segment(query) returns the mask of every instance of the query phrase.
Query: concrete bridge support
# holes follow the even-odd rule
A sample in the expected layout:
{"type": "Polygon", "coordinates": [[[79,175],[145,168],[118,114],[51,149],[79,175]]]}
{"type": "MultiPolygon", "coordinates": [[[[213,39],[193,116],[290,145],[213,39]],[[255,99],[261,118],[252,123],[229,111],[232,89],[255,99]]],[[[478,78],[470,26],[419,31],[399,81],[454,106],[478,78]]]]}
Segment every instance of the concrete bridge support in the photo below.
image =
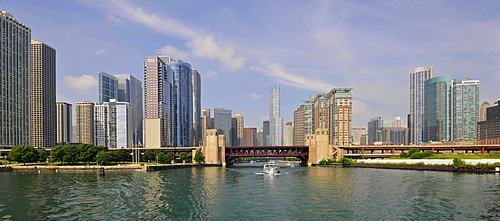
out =
{"type": "Polygon", "coordinates": [[[306,136],[306,140],[305,145],[309,147],[309,154],[308,165],[316,164],[320,161],[324,159],[339,159],[343,157],[342,150],[337,147],[329,144],[328,128],[320,128],[316,130],[315,134],[310,134],[306,136]]]}

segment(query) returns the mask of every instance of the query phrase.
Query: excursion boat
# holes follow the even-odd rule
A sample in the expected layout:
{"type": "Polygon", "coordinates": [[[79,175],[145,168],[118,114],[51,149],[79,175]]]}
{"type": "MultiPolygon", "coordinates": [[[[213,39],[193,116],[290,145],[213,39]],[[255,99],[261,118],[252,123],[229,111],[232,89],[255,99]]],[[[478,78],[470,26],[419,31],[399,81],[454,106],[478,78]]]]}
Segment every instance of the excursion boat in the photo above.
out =
{"type": "Polygon", "coordinates": [[[280,169],[279,165],[273,162],[268,162],[270,163],[265,164],[263,168],[263,172],[267,174],[271,174],[276,175],[280,174],[279,167],[280,169]]]}

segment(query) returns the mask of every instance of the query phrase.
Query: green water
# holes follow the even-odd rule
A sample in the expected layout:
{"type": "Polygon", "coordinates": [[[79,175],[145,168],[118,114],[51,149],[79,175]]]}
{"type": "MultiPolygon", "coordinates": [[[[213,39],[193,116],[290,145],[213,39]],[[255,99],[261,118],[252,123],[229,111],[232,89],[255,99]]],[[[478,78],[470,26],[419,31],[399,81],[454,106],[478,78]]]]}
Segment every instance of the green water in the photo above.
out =
{"type": "Polygon", "coordinates": [[[100,177],[94,172],[68,172],[22,175],[1,175],[0,180],[0,220],[260,220],[417,220],[500,220],[500,175],[490,174],[471,174],[444,172],[350,168],[310,167],[282,168],[280,176],[255,174],[261,171],[260,167],[235,166],[226,168],[215,167],[174,169],[154,172],[119,172],[107,171],[105,177],[100,177]]]}

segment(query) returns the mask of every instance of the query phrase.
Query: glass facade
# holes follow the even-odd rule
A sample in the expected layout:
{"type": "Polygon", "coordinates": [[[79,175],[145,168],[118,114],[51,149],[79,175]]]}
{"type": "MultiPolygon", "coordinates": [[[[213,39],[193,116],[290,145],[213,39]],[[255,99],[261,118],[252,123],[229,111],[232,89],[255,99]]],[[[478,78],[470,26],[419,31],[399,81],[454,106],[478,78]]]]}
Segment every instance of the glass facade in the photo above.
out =
{"type": "Polygon", "coordinates": [[[380,117],[376,117],[371,119],[370,119],[367,126],[368,130],[368,145],[374,144],[374,143],[378,141],[382,141],[383,140],[377,139],[376,132],[381,129],[383,128],[383,119],[380,117]]]}
{"type": "Polygon", "coordinates": [[[281,88],[277,87],[270,90],[270,132],[268,138],[267,137],[267,142],[269,146],[283,146],[283,118],[280,117],[280,89],[281,88]]]}
{"type": "Polygon", "coordinates": [[[130,103],[132,110],[132,119],[133,125],[132,129],[134,134],[134,144],[143,144],[143,103],[142,82],[137,79],[133,76],[128,74],[114,74],[118,81],[118,102],[126,102],[130,103]]]}
{"type": "Polygon", "coordinates": [[[232,142],[231,144],[232,138],[232,111],[231,109],[217,108],[218,107],[214,108],[214,129],[217,129],[219,135],[225,135],[226,145],[227,146],[233,146],[232,142]]]}
{"type": "Polygon", "coordinates": [[[179,147],[186,147],[193,146],[191,142],[193,126],[193,105],[192,72],[192,68],[190,64],[177,59],[172,61],[167,62],[167,64],[173,71],[173,108],[174,124],[173,128],[174,142],[174,146],[179,147]]]}
{"type": "Polygon", "coordinates": [[[445,75],[426,80],[424,84],[424,99],[425,103],[424,108],[424,125],[423,142],[436,141],[451,141],[451,109],[450,105],[451,93],[451,75],[445,75]]]}
{"type": "Polygon", "coordinates": [[[452,115],[453,119],[452,126],[452,140],[456,141],[463,140],[472,140],[477,138],[477,123],[480,117],[479,109],[479,90],[480,80],[472,80],[468,78],[464,78],[462,79],[454,79],[452,86],[452,115]]]}
{"type": "Polygon", "coordinates": [[[423,141],[423,137],[424,111],[424,82],[429,79],[434,77],[433,67],[419,67],[410,72],[410,117],[409,122],[410,130],[409,135],[410,139],[410,143],[417,144],[423,141]]]}
{"type": "Polygon", "coordinates": [[[108,102],[112,99],[118,99],[118,81],[116,77],[107,73],[103,72],[99,72],[99,103],[108,102]]]}

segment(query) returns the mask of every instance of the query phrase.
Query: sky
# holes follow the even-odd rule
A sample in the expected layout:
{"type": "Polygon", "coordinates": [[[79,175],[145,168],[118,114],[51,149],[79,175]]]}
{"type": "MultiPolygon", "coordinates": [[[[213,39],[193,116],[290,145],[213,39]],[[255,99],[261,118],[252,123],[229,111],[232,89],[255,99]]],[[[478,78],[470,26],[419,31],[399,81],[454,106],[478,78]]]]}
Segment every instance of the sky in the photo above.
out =
{"type": "Polygon", "coordinates": [[[17,20],[31,27],[32,39],[42,41],[57,50],[57,100],[72,103],[75,109],[76,102],[86,101],[98,102],[98,74],[102,71],[112,74],[131,74],[143,82],[143,64],[146,56],[165,55],[190,63],[202,76],[202,108],[221,107],[231,109],[233,115],[242,114],[245,118],[245,126],[261,128],[263,120],[269,119],[269,91],[278,85],[281,91],[281,115],[285,122],[293,121],[293,111],[312,95],[329,92],[333,88],[352,88],[353,106],[352,127],[365,127],[372,117],[382,117],[386,126],[390,126],[393,119],[399,115],[405,122],[409,109],[409,72],[415,68],[433,66],[436,76],[451,74],[453,78],[471,78],[480,81],[480,103],[500,100],[496,87],[500,80],[500,1],[491,0],[477,1],[390,1],[297,1],[293,0],[261,1],[210,1],[192,0],[188,1],[118,0],[1,0],[0,10],[10,12],[17,20]]]}

